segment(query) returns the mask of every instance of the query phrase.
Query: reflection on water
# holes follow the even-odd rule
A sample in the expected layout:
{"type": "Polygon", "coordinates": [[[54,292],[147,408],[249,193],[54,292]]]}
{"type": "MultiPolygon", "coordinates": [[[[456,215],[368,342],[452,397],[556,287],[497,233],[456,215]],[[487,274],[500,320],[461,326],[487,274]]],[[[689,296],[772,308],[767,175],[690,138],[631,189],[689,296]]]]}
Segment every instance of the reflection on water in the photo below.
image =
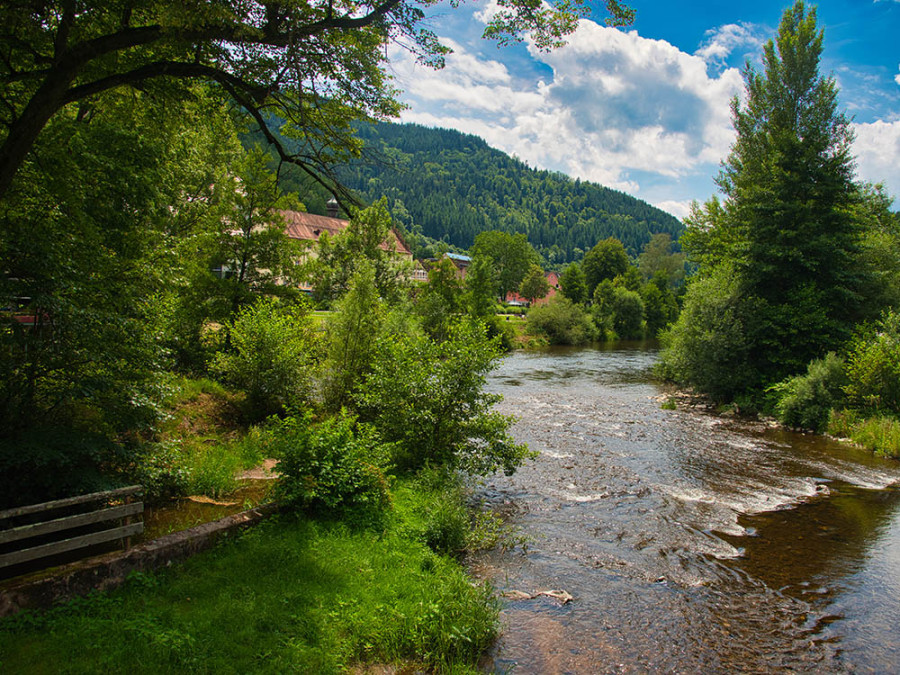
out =
{"type": "Polygon", "coordinates": [[[521,417],[513,433],[541,455],[512,478],[495,477],[482,489],[485,501],[507,513],[532,542],[523,550],[487,553],[473,564],[502,591],[564,589],[576,600],[563,606],[550,597],[505,600],[506,631],[491,656],[497,673],[514,667],[516,673],[688,671],[719,672],[770,672],[774,670],[894,672],[900,661],[900,639],[895,638],[900,611],[900,465],[824,439],[716,417],[696,411],[660,409],[658,388],[648,380],[656,355],[652,345],[637,343],[602,349],[574,349],[512,354],[495,373],[490,387],[506,397],[500,409],[521,417]]]}

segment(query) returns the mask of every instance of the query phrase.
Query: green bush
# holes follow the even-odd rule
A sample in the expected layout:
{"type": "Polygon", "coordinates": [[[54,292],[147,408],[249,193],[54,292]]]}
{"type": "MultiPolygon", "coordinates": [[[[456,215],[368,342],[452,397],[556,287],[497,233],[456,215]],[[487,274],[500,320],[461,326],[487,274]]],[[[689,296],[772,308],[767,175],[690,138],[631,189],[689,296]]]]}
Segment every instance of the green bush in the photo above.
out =
{"type": "Polygon", "coordinates": [[[276,491],[277,498],[286,506],[334,515],[343,515],[367,524],[378,521],[391,504],[385,469],[390,451],[377,437],[373,428],[364,424],[357,424],[356,418],[345,413],[313,425],[311,414],[289,416],[281,420],[273,420],[270,432],[270,451],[278,461],[276,469],[281,475],[276,491]]]}
{"type": "Polygon", "coordinates": [[[595,339],[595,331],[590,317],[581,307],[562,295],[556,295],[545,304],[530,308],[527,319],[527,330],[530,334],[546,336],[551,344],[572,345],[579,345],[588,343],[595,339]]]}
{"type": "Polygon", "coordinates": [[[616,287],[614,293],[612,304],[613,328],[619,337],[625,339],[633,339],[642,338],[644,331],[644,302],[639,293],[622,287],[616,287]]]}
{"type": "Polygon", "coordinates": [[[720,401],[728,401],[758,385],[757,374],[750,363],[749,344],[745,332],[743,306],[740,299],[737,278],[726,265],[718,268],[708,277],[696,280],[688,288],[682,313],[674,325],[660,335],[663,347],[659,370],[660,376],[694,387],[720,401]]]}
{"type": "Polygon", "coordinates": [[[847,373],[849,380],[846,391],[853,404],[866,410],[900,413],[900,314],[890,311],[873,328],[857,336],[852,342],[847,361],[847,373]]]}
{"type": "Polygon", "coordinates": [[[230,345],[228,350],[217,354],[211,369],[228,383],[246,391],[250,417],[257,421],[283,410],[287,407],[301,405],[311,394],[313,351],[316,344],[312,323],[306,309],[296,305],[284,306],[274,299],[262,299],[252,306],[243,309],[227,328],[230,345]]]}
{"type": "Polygon", "coordinates": [[[775,411],[779,421],[789,426],[819,432],[823,431],[827,427],[831,411],[843,398],[843,388],[846,383],[843,360],[833,353],[828,353],[824,359],[817,359],[810,363],[806,374],[789,378],[769,388],[776,396],[775,411]]]}
{"type": "Polygon", "coordinates": [[[429,464],[452,467],[474,475],[486,475],[500,469],[510,475],[529,455],[527,447],[515,443],[507,431],[514,419],[491,410],[501,397],[483,392],[486,377],[499,355],[498,341],[487,339],[483,324],[466,319],[451,324],[448,339],[439,342],[418,333],[383,337],[379,340],[378,355],[364,383],[357,391],[355,398],[361,415],[374,424],[382,438],[396,445],[396,464],[403,470],[417,470],[429,464]]]}

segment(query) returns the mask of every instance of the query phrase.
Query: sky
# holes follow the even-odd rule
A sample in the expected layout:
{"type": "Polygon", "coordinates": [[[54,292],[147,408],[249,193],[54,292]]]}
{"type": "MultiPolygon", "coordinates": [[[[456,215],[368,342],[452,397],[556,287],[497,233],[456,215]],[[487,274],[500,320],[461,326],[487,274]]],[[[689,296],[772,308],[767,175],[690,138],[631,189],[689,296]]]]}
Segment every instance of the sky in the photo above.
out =
{"type": "MultiPolygon", "coordinates": [[[[667,0],[630,0],[638,15],[633,25],[624,29],[606,28],[603,5],[595,6],[591,19],[582,20],[565,47],[541,53],[529,40],[504,48],[480,37],[496,0],[482,0],[458,6],[438,5],[429,18],[429,25],[453,51],[440,71],[421,66],[399,46],[389,52],[392,76],[407,107],[400,120],[476,134],[493,146],[538,168],[552,170],[621,190],[684,218],[692,200],[703,202],[717,192],[714,180],[734,138],[729,101],[743,92],[741,69],[748,60],[758,68],[763,44],[774,35],[787,1],[706,0],[684,3],[667,0]]],[[[820,73],[837,79],[842,110],[852,119],[858,179],[883,183],[900,210],[900,0],[821,0],[817,6],[818,25],[825,33],[820,73]]]]}

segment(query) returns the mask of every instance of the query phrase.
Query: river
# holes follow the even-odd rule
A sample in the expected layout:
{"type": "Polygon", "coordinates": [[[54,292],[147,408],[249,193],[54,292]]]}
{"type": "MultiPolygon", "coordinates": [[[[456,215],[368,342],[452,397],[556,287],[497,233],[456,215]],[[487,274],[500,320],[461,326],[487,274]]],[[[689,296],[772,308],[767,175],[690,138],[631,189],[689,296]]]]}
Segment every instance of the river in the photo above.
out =
{"type": "Polygon", "coordinates": [[[900,664],[900,464],[822,437],[788,432],[757,423],[724,418],[693,409],[666,410],[661,407],[662,390],[649,377],[658,352],[647,344],[622,344],[600,349],[558,349],[510,354],[493,374],[488,388],[505,396],[498,409],[519,418],[512,432],[540,455],[512,477],[494,476],[478,489],[487,506],[506,515],[526,544],[480,554],[472,562],[476,574],[491,581],[503,597],[503,634],[489,656],[488,669],[498,673],[786,672],[899,672],[900,664]],[[567,603],[548,595],[531,596],[542,590],[564,590],[574,598],[567,603]]]}

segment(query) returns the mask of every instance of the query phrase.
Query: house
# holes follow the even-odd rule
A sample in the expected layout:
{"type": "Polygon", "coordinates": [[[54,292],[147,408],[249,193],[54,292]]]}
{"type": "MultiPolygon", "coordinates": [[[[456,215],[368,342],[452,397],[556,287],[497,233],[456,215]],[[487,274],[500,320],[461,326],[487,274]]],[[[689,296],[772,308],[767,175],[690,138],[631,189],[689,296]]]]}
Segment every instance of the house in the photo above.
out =
{"type": "MultiPolygon", "coordinates": [[[[331,237],[344,231],[349,225],[351,221],[337,217],[338,207],[337,201],[333,199],[328,202],[328,216],[323,216],[309,213],[290,210],[279,211],[285,222],[285,232],[290,239],[309,244],[303,257],[316,255],[313,245],[323,234],[327,234],[331,237]]],[[[398,233],[392,228],[389,239],[380,244],[380,248],[385,251],[391,251],[403,259],[412,261],[412,254],[398,233]]],[[[427,281],[427,272],[416,262],[409,277],[414,281],[427,281]]],[[[307,293],[312,292],[312,285],[305,281],[300,284],[300,290],[307,293]]]]}
{"type": "MultiPolygon", "coordinates": [[[[286,233],[291,239],[308,242],[316,242],[323,233],[333,236],[345,230],[351,221],[337,217],[337,202],[333,199],[328,202],[328,215],[324,216],[303,212],[287,210],[279,212],[286,222],[286,233]]],[[[402,257],[411,260],[412,254],[396,231],[391,230],[391,241],[382,242],[381,249],[388,251],[392,251],[402,257]]]]}

